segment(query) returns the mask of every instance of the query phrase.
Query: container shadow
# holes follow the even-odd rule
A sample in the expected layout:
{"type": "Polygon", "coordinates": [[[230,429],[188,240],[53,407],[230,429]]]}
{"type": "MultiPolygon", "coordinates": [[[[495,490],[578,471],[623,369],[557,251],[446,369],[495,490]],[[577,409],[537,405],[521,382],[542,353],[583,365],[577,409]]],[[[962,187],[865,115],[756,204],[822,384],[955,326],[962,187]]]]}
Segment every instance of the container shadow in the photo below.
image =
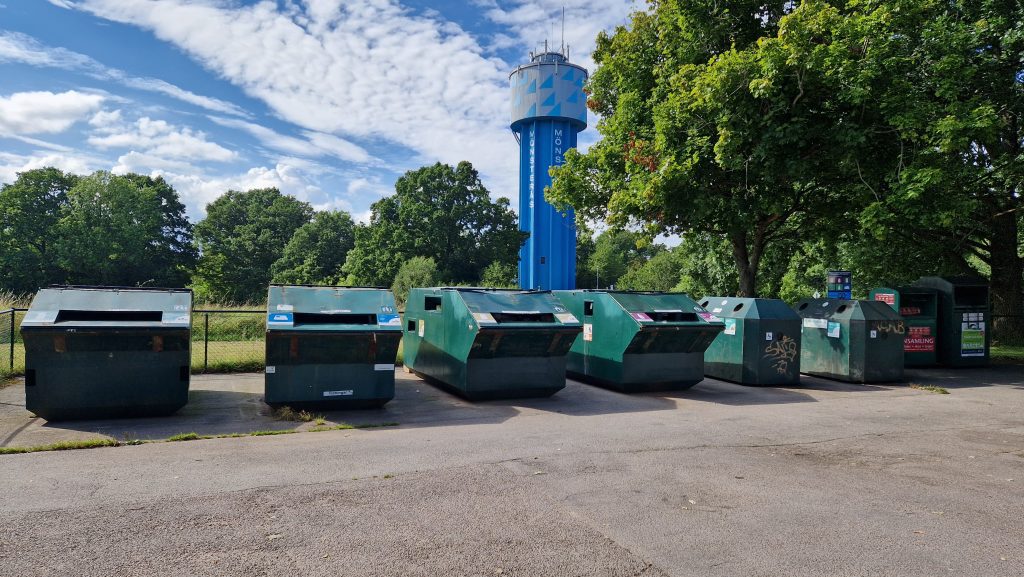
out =
{"type": "Polygon", "coordinates": [[[398,372],[396,376],[396,394],[394,399],[382,408],[373,410],[330,411],[323,414],[328,420],[356,425],[393,422],[405,427],[421,427],[501,423],[517,416],[540,412],[555,413],[571,416],[580,416],[676,409],[676,404],[670,400],[624,394],[567,379],[565,388],[550,397],[476,401],[470,401],[424,380],[415,375],[398,372]]]}
{"type": "Polygon", "coordinates": [[[859,383],[836,380],[805,374],[800,374],[800,380],[799,389],[811,391],[836,392],[878,392],[891,390],[895,388],[906,387],[908,383],[906,381],[900,382],[874,383],[859,383]]]}
{"type": "Polygon", "coordinates": [[[750,386],[724,381],[707,377],[698,384],[688,390],[651,393],[644,394],[677,399],[736,406],[753,405],[762,405],[817,402],[815,398],[796,389],[780,387],[750,386]]]}
{"type": "Polygon", "coordinates": [[[41,429],[57,431],[63,430],[105,435],[120,441],[135,440],[158,440],[185,433],[194,433],[201,435],[247,434],[256,431],[294,429],[299,423],[276,420],[272,415],[269,407],[262,402],[262,392],[231,390],[199,390],[190,390],[188,404],[172,415],[150,417],[47,422],[41,425],[41,429]]]}
{"type": "Polygon", "coordinates": [[[938,386],[949,389],[995,386],[1008,386],[1019,387],[1024,386],[1024,366],[996,364],[987,367],[908,369],[905,373],[905,380],[909,383],[938,386]]]}

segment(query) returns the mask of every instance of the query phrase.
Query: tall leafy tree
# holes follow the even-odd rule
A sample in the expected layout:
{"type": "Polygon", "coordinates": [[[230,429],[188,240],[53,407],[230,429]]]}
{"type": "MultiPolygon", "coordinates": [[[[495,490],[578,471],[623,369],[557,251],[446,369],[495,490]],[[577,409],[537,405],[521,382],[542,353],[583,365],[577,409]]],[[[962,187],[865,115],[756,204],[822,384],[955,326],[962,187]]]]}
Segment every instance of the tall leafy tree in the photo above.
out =
{"type": "Polygon", "coordinates": [[[338,282],[342,275],[341,268],[349,251],[354,245],[354,223],[350,215],[343,211],[316,212],[311,221],[298,228],[285,247],[281,258],[272,265],[273,283],[306,284],[329,284],[338,282]]]}
{"type": "Polygon", "coordinates": [[[525,236],[519,232],[516,215],[510,209],[508,198],[502,198],[492,201],[477,172],[469,162],[461,162],[455,167],[439,163],[408,172],[396,181],[396,194],[373,203],[370,224],[356,228],[354,248],[349,252],[344,269],[353,282],[386,286],[390,285],[402,263],[415,256],[434,258],[440,277],[451,282],[478,282],[484,269],[493,262],[512,264],[517,262],[519,248],[525,236]]]}
{"type": "Polygon", "coordinates": [[[246,190],[246,192],[230,191],[208,205],[206,218],[196,225],[195,234],[201,254],[194,280],[194,286],[200,296],[223,302],[241,302],[263,300],[272,275],[271,266],[282,257],[285,247],[296,231],[311,220],[314,211],[309,204],[283,194],[275,188],[246,190]]]}
{"type": "Polygon", "coordinates": [[[830,138],[855,139],[859,136],[835,128],[832,118],[842,110],[823,111],[817,104],[826,99],[833,88],[828,79],[810,73],[815,63],[782,59],[778,47],[780,22],[793,3],[740,0],[730,2],[666,0],[652,3],[650,11],[634,13],[630,25],[599,36],[594,57],[599,66],[590,79],[588,107],[602,115],[597,127],[603,138],[585,154],[571,151],[564,166],[553,169],[554,181],[549,197],[592,218],[608,218],[613,224],[640,224],[650,233],[707,233],[728,240],[741,294],[756,295],[760,263],[772,241],[799,236],[796,220],[807,226],[815,217],[833,211],[844,190],[840,185],[844,163],[823,143],[830,138]]]}
{"type": "Polygon", "coordinates": [[[42,168],[19,173],[15,181],[0,187],[0,289],[21,293],[28,293],[46,285],[64,281],[64,276],[58,264],[55,228],[68,204],[68,193],[79,179],[74,175],[65,173],[55,168],[42,168]]]}
{"type": "Polygon", "coordinates": [[[115,175],[100,171],[78,180],[67,194],[68,202],[55,229],[58,246],[57,259],[66,282],[77,284],[180,287],[187,283],[196,255],[192,243],[192,227],[185,216],[185,209],[173,188],[162,179],[133,174],[115,175]]]}

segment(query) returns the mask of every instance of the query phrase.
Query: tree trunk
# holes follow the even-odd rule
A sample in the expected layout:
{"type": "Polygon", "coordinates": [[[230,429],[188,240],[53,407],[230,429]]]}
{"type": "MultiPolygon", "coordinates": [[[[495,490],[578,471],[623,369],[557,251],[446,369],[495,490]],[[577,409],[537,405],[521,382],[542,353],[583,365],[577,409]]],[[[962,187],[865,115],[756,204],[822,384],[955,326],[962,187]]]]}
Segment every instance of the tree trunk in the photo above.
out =
{"type": "Polygon", "coordinates": [[[746,233],[738,233],[729,236],[732,244],[734,258],[737,269],[739,280],[739,290],[737,296],[753,298],[757,296],[756,284],[758,264],[757,259],[752,258],[752,252],[759,254],[759,251],[754,251],[748,250],[746,233]]]}
{"type": "Polygon", "coordinates": [[[1008,211],[994,218],[992,222],[993,232],[991,240],[991,295],[993,314],[997,318],[993,319],[993,338],[1001,344],[1024,344],[1024,260],[1018,254],[1018,214],[1014,211],[1008,211]]]}

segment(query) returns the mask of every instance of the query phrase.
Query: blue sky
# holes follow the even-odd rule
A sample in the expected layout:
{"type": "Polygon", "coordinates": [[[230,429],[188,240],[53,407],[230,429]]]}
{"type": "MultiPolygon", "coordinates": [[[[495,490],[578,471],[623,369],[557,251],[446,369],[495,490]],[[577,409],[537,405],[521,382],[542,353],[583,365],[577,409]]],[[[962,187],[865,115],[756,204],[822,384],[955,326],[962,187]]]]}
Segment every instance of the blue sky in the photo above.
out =
{"type": "MultiPolygon", "coordinates": [[[[561,6],[566,8],[566,40],[572,47],[572,60],[592,69],[590,55],[597,32],[624,23],[636,5],[628,0],[472,0],[467,2],[302,0],[0,0],[0,182],[11,182],[19,171],[51,165],[80,174],[101,170],[161,175],[177,189],[194,221],[202,217],[205,205],[228,190],[275,186],[322,209],[342,209],[365,221],[371,203],[393,191],[394,181],[405,171],[436,162],[472,161],[493,195],[517,199],[517,147],[508,127],[508,72],[553,33],[558,37],[561,6]]],[[[593,142],[597,135],[592,126],[581,137],[581,148],[593,142]]]]}

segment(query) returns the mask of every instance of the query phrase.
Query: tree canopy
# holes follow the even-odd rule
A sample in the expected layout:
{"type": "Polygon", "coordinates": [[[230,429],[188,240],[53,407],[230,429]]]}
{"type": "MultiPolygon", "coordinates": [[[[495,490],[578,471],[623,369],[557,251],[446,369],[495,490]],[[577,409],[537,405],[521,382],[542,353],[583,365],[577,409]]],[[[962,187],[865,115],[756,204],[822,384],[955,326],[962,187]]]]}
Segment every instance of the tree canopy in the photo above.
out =
{"type": "Polygon", "coordinates": [[[194,286],[200,296],[222,302],[247,302],[263,300],[272,275],[271,266],[282,257],[286,246],[297,230],[312,219],[313,209],[309,204],[283,194],[275,188],[249,190],[245,192],[229,191],[208,205],[206,218],[196,225],[195,233],[198,246],[202,254],[194,278],[194,286]]]}
{"type": "Polygon", "coordinates": [[[408,172],[395,183],[396,194],[373,203],[370,224],[356,228],[354,248],[350,251],[344,269],[352,283],[389,286],[403,262],[417,256],[435,258],[440,277],[454,283],[474,283],[479,281],[485,268],[495,262],[513,265],[518,262],[518,251],[525,237],[518,229],[518,220],[505,197],[492,201],[477,172],[469,162],[461,162],[455,168],[440,163],[408,172]]]}
{"type": "Polygon", "coordinates": [[[348,253],[354,245],[354,222],[348,213],[340,211],[315,212],[311,221],[298,228],[285,246],[281,258],[274,263],[271,268],[273,283],[306,284],[335,284],[341,281],[342,273],[341,269],[348,253]]]}

